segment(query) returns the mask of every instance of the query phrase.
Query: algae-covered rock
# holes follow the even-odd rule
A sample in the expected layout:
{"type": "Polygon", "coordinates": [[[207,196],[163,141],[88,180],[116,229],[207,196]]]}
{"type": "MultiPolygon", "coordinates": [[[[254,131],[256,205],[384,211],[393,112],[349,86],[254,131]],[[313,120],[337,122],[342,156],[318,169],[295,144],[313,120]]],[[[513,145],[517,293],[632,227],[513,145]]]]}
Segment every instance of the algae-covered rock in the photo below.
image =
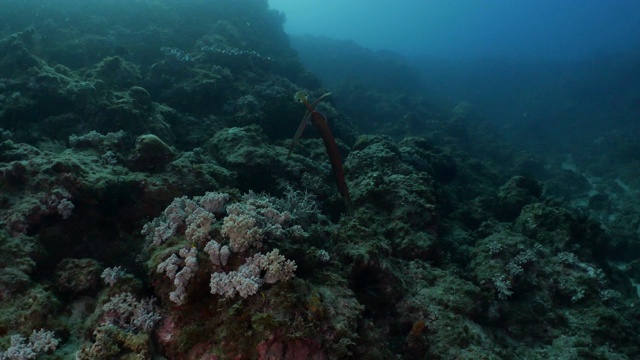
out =
{"type": "Polygon", "coordinates": [[[218,132],[208,141],[206,146],[211,156],[224,166],[237,174],[237,180],[241,189],[252,189],[259,191],[276,188],[278,176],[282,176],[284,170],[281,158],[283,150],[268,144],[268,141],[258,126],[226,128],[218,132]]]}
{"type": "Polygon", "coordinates": [[[140,171],[151,172],[155,172],[162,171],[168,163],[169,163],[175,158],[175,150],[155,135],[151,134],[140,135],[136,140],[136,144],[134,153],[131,157],[132,169],[140,171]]]}
{"type": "Polygon", "coordinates": [[[117,89],[124,89],[128,87],[139,85],[142,79],[137,66],[133,63],[126,61],[118,56],[113,56],[106,58],[95,66],[88,74],[89,77],[93,79],[99,79],[103,81],[107,84],[117,89]]]}
{"type": "Polygon", "coordinates": [[[12,236],[3,228],[0,232],[0,340],[7,334],[19,332],[24,333],[50,326],[53,321],[51,315],[59,309],[60,303],[53,293],[35,280],[37,264],[44,258],[45,253],[41,245],[36,238],[24,235],[12,236]]]}
{"type": "Polygon", "coordinates": [[[509,221],[513,220],[517,217],[524,206],[529,204],[538,200],[542,194],[542,187],[541,183],[534,179],[523,176],[514,176],[499,189],[496,207],[496,212],[499,219],[509,221]]]}
{"type": "Polygon", "coordinates": [[[92,259],[65,259],[57,265],[55,276],[59,291],[66,293],[71,293],[75,295],[82,294],[88,294],[95,293],[98,289],[100,274],[102,269],[98,262],[92,259]]]}
{"type": "Polygon", "coordinates": [[[147,90],[142,87],[138,86],[132,86],[128,92],[129,97],[133,100],[134,106],[136,106],[145,109],[151,106],[151,97],[147,90]]]}

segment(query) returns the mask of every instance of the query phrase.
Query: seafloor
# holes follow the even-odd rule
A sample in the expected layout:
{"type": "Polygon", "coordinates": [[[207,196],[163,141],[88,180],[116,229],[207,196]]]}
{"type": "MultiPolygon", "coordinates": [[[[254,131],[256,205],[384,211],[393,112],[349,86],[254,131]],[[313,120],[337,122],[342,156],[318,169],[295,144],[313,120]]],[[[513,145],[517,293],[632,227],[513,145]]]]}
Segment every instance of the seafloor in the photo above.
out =
{"type": "Polygon", "coordinates": [[[546,162],[507,143],[465,103],[449,109],[417,94],[382,94],[354,84],[343,84],[342,99],[329,97],[321,104],[341,152],[351,201],[348,207],[340,196],[321,136],[311,125],[289,159],[287,154],[305,108],[293,95],[303,89],[312,101],[326,92],[317,76],[304,69],[283,30],[283,17],[262,0],[169,1],[4,1],[0,18],[0,359],[639,359],[640,311],[635,282],[640,281],[637,192],[625,173],[617,172],[603,161],[597,178],[572,162],[546,162]]]}

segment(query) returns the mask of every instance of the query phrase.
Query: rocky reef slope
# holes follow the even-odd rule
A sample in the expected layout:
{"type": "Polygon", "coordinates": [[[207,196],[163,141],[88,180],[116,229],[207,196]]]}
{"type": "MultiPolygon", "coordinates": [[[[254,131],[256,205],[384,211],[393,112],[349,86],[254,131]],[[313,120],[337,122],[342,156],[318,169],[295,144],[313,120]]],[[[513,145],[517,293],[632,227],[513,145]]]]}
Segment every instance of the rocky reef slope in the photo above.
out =
{"type": "MultiPolygon", "coordinates": [[[[291,139],[305,110],[292,96],[301,89],[313,100],[325,92],[319,80],[300,65],[282,29],[283,17],[262,0],[216,0],[185,3],[170,1],[54,1],[36,6],[34,1],[10,1],[3,5],[0,47],[0,313],[0,358],[85,359],[536,359],[565,358],[632,359],[638,352],[638,300],[632,281],[637,264],[622,270],[608,262],[606,255],[621,243],[604,226],[549,196],[541,180],[531,175],[545,166],[508,146],[464,103],[450,110],[438,107],[419,94],[389,96],[354,87],[341,102],[355,106],[344,112],[331,97],[322,105],[342,155],[353,208],[348,212],[335,186],[323,142],[313,128],[307,130],[291,159],[287,157],[291,139]],[[349,114],[368,116],[369,123],[349,114]]],[[[560,180],[557,191],[570,187],[560,180]]]]}

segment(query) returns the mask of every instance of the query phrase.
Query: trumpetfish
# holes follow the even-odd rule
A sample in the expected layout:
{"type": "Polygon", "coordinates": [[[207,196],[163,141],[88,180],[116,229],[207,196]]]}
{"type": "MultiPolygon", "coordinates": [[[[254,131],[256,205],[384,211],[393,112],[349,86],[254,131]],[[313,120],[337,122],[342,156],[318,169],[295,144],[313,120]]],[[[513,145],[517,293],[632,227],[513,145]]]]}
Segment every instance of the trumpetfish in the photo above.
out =
{"type": "Polygon", "coordinates": [[[342,196],[348,212],[352,212],[352,208],[347,185],[344,175],[341,158],[335,139],[324,115],[317,111],[315,109],[320,102],[332,93],[327,93],[318,98],[311,105],[308,101],[306,95],[303,91],[298,91],[295,95],[295,99],[304,104],[307,110],[294,136],[287,158],[288,159],[291,155],[309,121],[320,134],[323,140],[330,162],[335,179],[337,188],[342,196]]]}

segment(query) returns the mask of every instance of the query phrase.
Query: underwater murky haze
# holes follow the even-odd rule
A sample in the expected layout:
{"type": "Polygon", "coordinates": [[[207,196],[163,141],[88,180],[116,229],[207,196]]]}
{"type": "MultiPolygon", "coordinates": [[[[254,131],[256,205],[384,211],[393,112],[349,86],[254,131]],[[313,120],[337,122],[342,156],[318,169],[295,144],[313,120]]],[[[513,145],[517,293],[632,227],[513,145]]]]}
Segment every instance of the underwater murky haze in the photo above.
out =
{"type": "MultiPolygon", "coordinates": [[[[640,53],[640,1],[477,1],[471,0],[449,1],[301,1],[271,0],[270,5],[286,14],[285,30],[294,36],[294,43],[306,63],[321,69],[334,84],[339,75],[332,76],[330,64],[313,64],[319,55],[309,56],[310,39],[296,41],[295,36],[304,34],[325,36],[332,39],[349,40],[372,50],[390,50],[404,56],[409,63],[420,70],[426,88],[431,95],[454,105],[462,100],[468,102],[510,137],[530,145],[534,149],[546,148],[550,143],[563,149],[567,141],[589,142],[614,126],[624,128],[627,132],[638,114],[637,89],[633,79],[640,79],[637,66],[640,53]]],[[[331,53],[334,49],[325,47],[316,51],[331,53]]],[[[334,69],[338,66],[343,58],[333,60],[334,69]]]]}
{"type": "Polygon", "coordinates": [[[517,1],[495,0],[486,1],[470,0],[445,1],[423,0],[394,1],[390,0],[355,0],[351,1],[329,0],[302,1],[280,0],[271,0],[269,5],[286,13],[285,30],[291,34],[321,35],[337,39],[353,40],[359,44],[374,49],[392,50],[405,55],[422,55],[445,58],[472,58],[480,56],[515,58],[563,59],[581,57],[597,51],[614,52],[640,44],[640,3],[636,1],[517,1]]]}

